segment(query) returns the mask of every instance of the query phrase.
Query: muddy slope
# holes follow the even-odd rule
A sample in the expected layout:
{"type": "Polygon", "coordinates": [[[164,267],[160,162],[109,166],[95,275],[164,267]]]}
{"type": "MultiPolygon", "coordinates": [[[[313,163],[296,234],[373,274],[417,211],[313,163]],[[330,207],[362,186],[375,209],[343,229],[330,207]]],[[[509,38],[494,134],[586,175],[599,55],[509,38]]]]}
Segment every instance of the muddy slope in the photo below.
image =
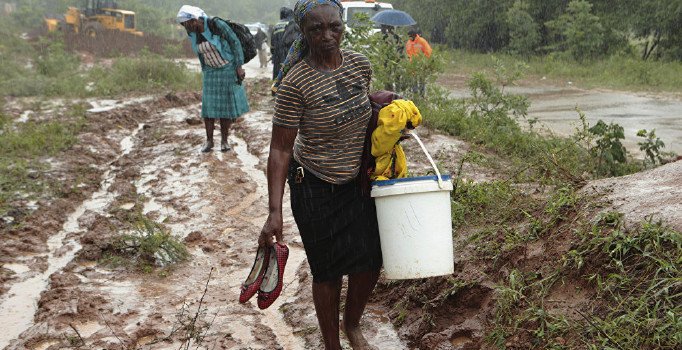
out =
{"type": "Polygon", "coordinates": [[[678,231],[682,231],[682,160],[661,166],[652,170],[621,177],[605,179],[591,182],[584,190],[588,193],[595,193],[603,195],[608,203],[607,209],[624,213],[626,219],[630,225],[638,223],[650,217],[655,221],[662,220],[678,231]]]}
{"type": "MultiPolygon", "coordinates": [[[[651,218],[655,221],[660,221],[679,231],[682,227],[680,220],[682,216],[682,160],[634,175],[589,182],[578,194],[583,198],[574,211],[569,211],[548,236],[517,245],[514,249],[498,255],[487,255],[478,251],[481,247],[472,243],[470,232],[462,231],[455,234],[455,272],[452,276],[406,281],[381,281],[373,300],[390,311],[386,314],[398,328],[398,333],[411,349],[496,349],[489,336],[495,327],[496,303],[502,296],[503,287],[514,271],[520,271],[521,275],[549,276],[562,264],[561,260],[578,240],[575,231],[581,223],[593,222],[600,213],[615,211],[623,213],[627,226],[634,227],[644,220],[651,218]]],[[[583,315],[600,310],[600,301],[595,299],[595,284],[589,282],[581,275],[568,273],[557,283],[551,284],[544,299],[544,308],[553,315],[561,315],[569,320],[583,322],[583,315]]],[[[523,329],[498,346],[510,349],[539,348],[523,329]]],[[[555,343],[568,348],[581,348],[585,346],[578,337],[554,338],[555,343]]],[[[531,331],[538,324],[523,324],[531,331]]]]}

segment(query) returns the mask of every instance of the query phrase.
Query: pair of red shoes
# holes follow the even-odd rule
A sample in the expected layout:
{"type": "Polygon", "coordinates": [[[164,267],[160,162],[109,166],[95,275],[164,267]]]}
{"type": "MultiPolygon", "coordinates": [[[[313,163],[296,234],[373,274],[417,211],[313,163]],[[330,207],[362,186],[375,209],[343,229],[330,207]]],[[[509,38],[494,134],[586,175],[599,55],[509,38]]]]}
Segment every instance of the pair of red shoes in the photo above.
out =
{"type": "Polygon", "coordinates": [[[282,291],[283,285],[283,275],[289,252],[289,248],[285,245],[278,242],[271,246],[261,247],[258,248],[255,261],[249,274],[246,280],[241,287],[239,302],[244,303],[248,301],[254,294],[258,293],[258,300],[257,304],[260,309],[266,309],[275,301],[282,291]]]}

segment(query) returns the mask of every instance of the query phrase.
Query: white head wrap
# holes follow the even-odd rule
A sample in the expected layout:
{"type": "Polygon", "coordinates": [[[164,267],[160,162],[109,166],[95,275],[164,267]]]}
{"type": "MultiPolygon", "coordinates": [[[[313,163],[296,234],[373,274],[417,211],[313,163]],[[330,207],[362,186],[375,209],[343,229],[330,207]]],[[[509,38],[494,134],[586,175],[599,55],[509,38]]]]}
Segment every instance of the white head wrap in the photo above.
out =
{"type": "Polygon", "coordinates": [[[180,23],[193,19],[197,19],[201,17],[206,17],[206,13],[202,9],[198,7],[187,5],[183,5],[180,9],[176,17],[177,22],[180,23]]]}

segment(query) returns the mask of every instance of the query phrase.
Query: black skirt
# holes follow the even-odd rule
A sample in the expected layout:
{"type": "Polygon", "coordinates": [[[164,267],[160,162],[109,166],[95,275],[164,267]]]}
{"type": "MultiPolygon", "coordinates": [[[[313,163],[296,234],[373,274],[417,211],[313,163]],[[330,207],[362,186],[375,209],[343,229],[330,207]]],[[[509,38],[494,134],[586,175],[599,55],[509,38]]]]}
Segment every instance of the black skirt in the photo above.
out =
{"type": "Polygon", "coordinates": [[[344,275],[379,270],[382,264],[382,258],[374,198],[363,196],[358,178],[347,184],[337,185],[326,182],[314,176],[311,172],[305,171],[302,182],[296,183],[296,169],[301,166],[292,158],[289,166],[288,179],[290,189],[292,211],[302,239],[313,277],[313,282],[322,282],[334,280],[344,275]]]}

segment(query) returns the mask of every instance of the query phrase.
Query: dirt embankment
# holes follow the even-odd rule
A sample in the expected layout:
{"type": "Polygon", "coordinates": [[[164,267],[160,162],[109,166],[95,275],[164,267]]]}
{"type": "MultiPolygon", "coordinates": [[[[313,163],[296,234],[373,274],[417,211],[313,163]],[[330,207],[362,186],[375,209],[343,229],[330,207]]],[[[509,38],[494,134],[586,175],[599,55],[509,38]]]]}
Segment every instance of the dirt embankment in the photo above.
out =
{"type": "Polygon", "coordinates": [[[661,220],[676,230],[682,232],[682,161],[676,161],[651,170],[617,178],[612,178],[594,181],[587,185],[584,190],[587,193],[595,193],[604,197],[608,204],[607,209],[624,213],[628,224],[634,225],[650,217],[655,221],[661,220]]]}
{"type": "MultiPolygon", "coordinates": [[[[565,213],[548,234],[517,245],[513,249],[489,254],[484,251],[480,241],[469,231],[457,231],[455,237],[455,274],[450,276],[413,281],[381,281],[372,301],[390,310],[388,316],[397,327],[401,338],[407,341],[409,348],[450,350],[461,349],[484,349],[502,346],[508,349],[521,349],[538,348],[529,332],[543,327],[539,318],[534,322],[520,324],[521,328],[496,346],[492,342],[494,332],[502,321],[499,317],[502,305],[499,301],[509,297],[508,293],[514,292],[508,284],[520,276],[533,276],[538,282],[553,275],[564,263],[563,259],[580,240],[578,233],[585,223],[593,223],[600,214],[614,211],[622,213],[627,227],[634,229],[646,220],[660,221],[679,232],[682,228],[682,160],[658,168],[624,177],[604,179],[590,182],[578,192],[580,200],[575,208],[565,213]]],[[[543,301],[545,317],[562,317],[573,322],[585,322],[584,317],[604,309],[604,300],[598,299],[596,282],[591,282],[584,276],[600,273],[599,266],[562,275],[560,282],[549,283],[543,301]]],[[[577,335],[568,332],[566,338],[558,337],[548,340],[567,348],[580,348],[585,345],[577,335]]],[[[501,234],[500,243],[506,241],[501,234]]],[[[526,282],[515,280],[520,285],[526,282]]]]}
{"type": "Polygon", "coordinates": [[[89,54],[100,58],[109,57],[124,57],[137,54],[145,50],[149,52],[164,55],[170,55],[184,57],[197,57],[192,50],[188,40],[176,40],[168,39],[151,34],[145,34],[142,36],[138,36],[118,31],[103,31],[95,37],[91,37],[83,34],[69,33],[65,33],[63,37],[65,48],[69,51],[89,54]]]}

